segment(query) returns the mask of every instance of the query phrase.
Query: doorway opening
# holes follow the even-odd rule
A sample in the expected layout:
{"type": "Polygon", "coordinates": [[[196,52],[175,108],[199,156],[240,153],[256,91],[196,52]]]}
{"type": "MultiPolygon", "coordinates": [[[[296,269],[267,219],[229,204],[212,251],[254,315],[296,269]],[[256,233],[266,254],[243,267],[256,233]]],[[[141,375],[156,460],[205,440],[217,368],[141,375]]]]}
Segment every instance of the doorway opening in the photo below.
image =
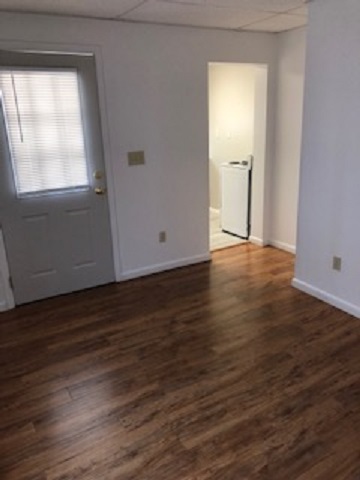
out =
{"type": "Polygon", "coordinates": [[[264,200],[266,125],[267,81],[267,65],[231,63],[209,63],[208,68],[209,116],[209,191],[210,251],[246,243],[254,238],[254,230],[259,230],[259,225],[264,223],[263,214],[264,208],[259,206],[264,200]]]}

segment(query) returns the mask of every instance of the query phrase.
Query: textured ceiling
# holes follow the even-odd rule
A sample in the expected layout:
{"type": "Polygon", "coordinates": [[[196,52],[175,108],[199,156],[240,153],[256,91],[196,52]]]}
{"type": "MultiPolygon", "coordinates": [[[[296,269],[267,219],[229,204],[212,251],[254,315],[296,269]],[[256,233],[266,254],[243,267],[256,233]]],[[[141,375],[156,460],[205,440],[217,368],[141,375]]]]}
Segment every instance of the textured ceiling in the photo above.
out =
{"type": "Polygon", "coordinates": [[[189,26],[238,30],[273,32],[287,31],[305,25],[307,21],[307,0],[55,0],[0,0],[0,11],[51,14],[88,17],[126,21],[189,26]]]}

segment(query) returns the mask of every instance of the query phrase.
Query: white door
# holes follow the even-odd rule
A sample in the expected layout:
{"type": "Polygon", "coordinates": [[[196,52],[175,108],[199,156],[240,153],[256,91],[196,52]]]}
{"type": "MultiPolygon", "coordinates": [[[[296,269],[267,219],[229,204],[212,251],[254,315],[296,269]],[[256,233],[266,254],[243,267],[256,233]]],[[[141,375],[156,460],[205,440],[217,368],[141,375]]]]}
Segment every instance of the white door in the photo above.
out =
{"type": "Polygon", "coordinates": [[[20,304],[44,298],[108,283],[114,281],[113,258],[106,188],[94,58],[90,56],[37,54],[0,52],[0,220],[5,242],[16,304],[20,304]]]}

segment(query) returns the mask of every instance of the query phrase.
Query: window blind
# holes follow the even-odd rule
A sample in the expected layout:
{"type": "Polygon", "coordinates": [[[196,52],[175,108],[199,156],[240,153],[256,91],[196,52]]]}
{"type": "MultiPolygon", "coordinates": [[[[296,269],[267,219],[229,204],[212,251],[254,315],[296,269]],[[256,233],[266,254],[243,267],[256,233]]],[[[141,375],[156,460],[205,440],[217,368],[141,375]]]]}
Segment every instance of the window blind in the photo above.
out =
{"type": "Polygon", "coordinates": [[[10,146],[12,163],[18,195],[22,195],[71,189],[89,186],[89,180],[87,171],[85,147],[77,71],[52,69],[41,70],[19,69],[12,69],[0,70],[0,91],[7,127],[10,146]]]}

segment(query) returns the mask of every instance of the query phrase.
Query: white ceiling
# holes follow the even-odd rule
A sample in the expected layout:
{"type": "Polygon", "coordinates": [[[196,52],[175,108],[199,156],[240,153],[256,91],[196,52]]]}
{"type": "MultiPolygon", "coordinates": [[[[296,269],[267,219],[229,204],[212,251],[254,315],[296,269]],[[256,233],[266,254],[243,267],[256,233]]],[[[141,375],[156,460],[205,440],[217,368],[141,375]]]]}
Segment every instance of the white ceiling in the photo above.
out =
{"type": "Polygon", "coordinates": [[[121,21],[143,22],[152,23],[238,30],[270,32],[276,33],[300,27],[307,23],[307,0],[0,0],[0,11],[51,14],[109,19],[121,21]]]}

